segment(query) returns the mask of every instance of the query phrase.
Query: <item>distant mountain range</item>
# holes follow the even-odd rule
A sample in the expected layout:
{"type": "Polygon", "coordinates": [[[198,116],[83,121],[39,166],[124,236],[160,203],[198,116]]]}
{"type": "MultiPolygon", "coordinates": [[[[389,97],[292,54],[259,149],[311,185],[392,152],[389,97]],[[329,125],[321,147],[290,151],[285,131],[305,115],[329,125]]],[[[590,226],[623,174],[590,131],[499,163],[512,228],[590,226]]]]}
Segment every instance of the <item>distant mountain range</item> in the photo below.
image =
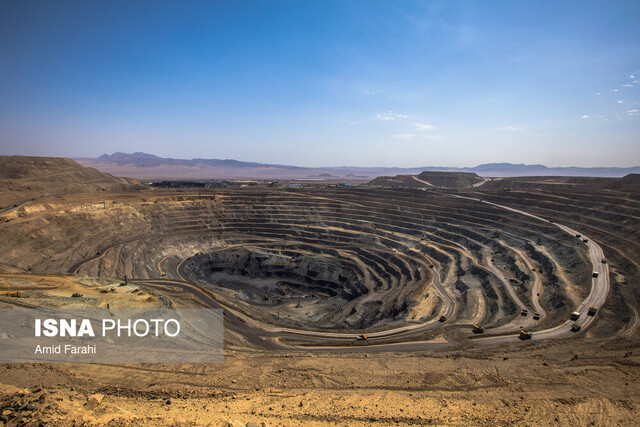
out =
{"type": "Polygon", "coordinates": [[[227,159],[223,160],[217,159],[204,159],[198,158],[189,160],[183,159],[164,158],[154,155],[141,152],[137,152],[132,154],[118,152],[111,155],[105,154],[94,160],[99,163],[106,164],[129,165],[137,167],[179,166],[185,166],[189,167],[200,166],[227,167],[237,167],[241,168],[262,167],[290,168],[297,169],[293,166],[273,165],[227,159]]]}
{"type": "Polygon", "coordinates": [[[118,176],[125,176],[138,179],[281,179],[316,180],[370,180],[381,175],[416,175],[424,171],[472,172],[484,177],[549,176],[581,176],[604,177],[621,177],[631,173],[640,173],[640,166],[627,168],[609,167],[588,168],[576,167],[549,167],[542,165],[533,165],[502,163],[490,163],[468,168],[436,167],[427,166],[412,168],[382,167],[360,167],[350,166],[314,168],[275,164],[267,164],[226,159],[182,159],[164,158],[141,152],[130,154],[118,152],[110,155],[105,154],[97,158],[75,158],[78,163],[118,176]]]}

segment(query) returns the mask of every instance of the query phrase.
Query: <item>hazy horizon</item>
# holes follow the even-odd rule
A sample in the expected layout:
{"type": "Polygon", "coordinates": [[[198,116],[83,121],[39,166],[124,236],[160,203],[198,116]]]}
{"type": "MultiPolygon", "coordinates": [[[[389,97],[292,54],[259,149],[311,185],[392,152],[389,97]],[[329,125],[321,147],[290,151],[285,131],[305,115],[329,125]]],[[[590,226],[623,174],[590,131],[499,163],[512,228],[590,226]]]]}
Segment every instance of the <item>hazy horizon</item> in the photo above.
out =
{"type": "MultiPolygon", "coordinates": [[[[264,165],[268,165],[314,169],[347,169],[351,168],[356,169],[416,169],[429,170],[429,168],[437,168],[457,170],[462,169],[472,169],[483,166],[494,165],[506,165],[526,167],[545,167],[551,169],[576,168],[579,169],[616,169],[614,168],[629,169],[640,168],[640,164],[628,166],[614,166],[606,165],[590,167],[577,166],[573,165],[559,165],[535,164],[519,163],[501,162],[497,161],[456,167],[452,166],[421,165],[411,166],[383,165],[363,165],[359,166],[346,164],[332,165],[318,165],[302,166],[294,164],[257,162],[240,159],[216,158],[192,157],[194,158],[172,158],[157,156],[152,153],[137,152],[131,153],[116,152],[111,154],[105,153],[101,155],[93,157],[73,156],[44,156],[45,157],[51,157],[68,158],[74,160],[95,160],[103,155],[124,154],[130,155],[139,154],[152,155],[164,159],[169,159],[185,161],[198,160],[212,160],[235,161],[246,163],[256,163],[264,165]]],[[[21,154],[9,154],[0,152],[0,156],[7,156],[44,157],[42,156],[21,154]]]]}
{"type": "MultiPolygon", "coordinates": [[[[488,165],[498,165],[507,164],[515,166],[540,166],[550,168],[584,168],[580,166],[571,165],[555,166],[543,164],[512,163],[507,162],[493,161],[495,162],[481,163],[457,167],[451,166],[440,166],[425,164],[426,165],[407,166],[385,165],[366,165],[360,166],[343,164],[339,165],[321,165],[301,166],[293,164],[254,162],[255,163],[270,164],[282,166],[313,168],[376,168],[401,169],[399,168],[414,169],[419,169],[433,167],[441,168],[464,169],[472,169],[476,167],[488,165]]],[[[253,162],[240,159],[222,159],[212,158],[194,157],[192,158],[171,158],[177,160],[233,160],[241,162],[253,162]]],[[[137,152],[133,153],[116,152],[110,154],[128,154],[126,155],[140,154],[151,155],[163,158],[152,153],[137,152]]],[[[111,155],[107,153],[103,153],[102,155],[94,157],[75,157],[75,159],[96,159],[103,155],[111,155]]],[[[619,166],[596,166],[593,168],[615,168],[619,166]]],[[[640,162],[639,164],[623,167],[621,168],[631,168],[640,167],[640,162]]]]}
{"type": "Polygon", "coordinates": [[[634,167],[640,163],[640,26],[640,2],[462,2],[415,1],[397,2],[188,2],[59,2],[0,2],[0,132],[0,153],[93,159],[105,153],[142,152],[179,159],[209,158],[310,167],[438,167],[467,168],[486,163],[542,164],[551,167],[634,167]]]}

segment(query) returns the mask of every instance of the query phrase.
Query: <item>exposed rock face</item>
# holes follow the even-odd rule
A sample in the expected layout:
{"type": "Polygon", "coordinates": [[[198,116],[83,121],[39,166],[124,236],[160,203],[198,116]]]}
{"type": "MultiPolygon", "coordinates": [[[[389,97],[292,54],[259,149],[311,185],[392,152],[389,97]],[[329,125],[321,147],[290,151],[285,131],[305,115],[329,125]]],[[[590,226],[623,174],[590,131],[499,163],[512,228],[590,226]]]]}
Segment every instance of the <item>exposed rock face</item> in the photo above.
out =
{"type": "Polygon", "coordinates": [[[304,297],[309,293],[324,293],[333,297],[337,295],[348,301],[352,300],[368,292],[367,288],[361,285],[362,275],[355,263],[345,259],[315,255],[297,256],[295,252],[289,252],[292,256],[285,256],[264,251],[251,251],[244,248],[235,250],[197,255],[191,258],[187,268],[200,276],[214,278],[217,273],[227,273],[227,275],[254,278],[270,279],[265,282],[271,284],[259,293],[261,297],[266,294],[274,298],[283,296],[287,299],[304,297]],[[303,293],[297,291],[303,289],[303,293]]]}

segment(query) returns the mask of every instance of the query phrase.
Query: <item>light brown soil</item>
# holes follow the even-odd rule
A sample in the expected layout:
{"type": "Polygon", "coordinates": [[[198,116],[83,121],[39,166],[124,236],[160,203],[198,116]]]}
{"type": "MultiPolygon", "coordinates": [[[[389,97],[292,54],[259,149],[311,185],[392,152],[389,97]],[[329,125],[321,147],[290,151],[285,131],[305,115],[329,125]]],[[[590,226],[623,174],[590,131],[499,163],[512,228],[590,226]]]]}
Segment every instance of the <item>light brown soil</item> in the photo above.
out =
{"type": "MultiPolygon", "coordinates": [[[[588,335],[562,341],[519,343],[498,347],[453,348],[439,351],[396,353],[388,352],[352,353],[306,352],[226,351],[222,364],[150,365],[63,364],[0,364],[0,413],[9,424],[20,422],[36,425],[42,421],[51,425],[246,425],[250,423],[273,425],[483,425],[488,424],[543,425],[557,422],[561,425],[633,425],[640,403],[640,352],[637,342],[626,340],[594,340],[588,335]],[[93,394],[105,395],[99,405],[90,398],[93,394]]],[[[32,282],[41,287],[28,298],[0,297],[6,307],[19,302],[39,303],[56,300],[62,307],[73,301],[68,295],[73,291],[95,299],[110,297],[112,305],[129,300],[131,293],[98,294],[99,279],[52,276],[30,279],[30,275],[5,275],[0,280],[7,285],[32,282]]],[[[178,306],[187,303],[178,299],[178,306]]]]}
{"type": "MultiPolygon", "coordinates": [[[[525,350],[513,349],[467,354],[455,352],[447,354],[399,354],[373,353],[369,355],[277,354],[227,354],[222,365],[148,366],[55,365],[5,365],[0,368],[4,383],[23,388],[38,386],[46,389],[48,405],[33,413],[31,418],[62,425],[74,422],[161,425],[180,423],[191,425],[224,425],[228,421],[265,423],[269,425],[369,425],[373,423],[409,425],[456,425],[483,424],[548,425],[557,421],[562,425],[634,425],[640,404],[638,364],[640,360],[638,353],[621,344],[617,350],[605,350],[598,344],[579,351],[564,352],[539,346],[525,350]],[[96,407],[87,404],[87,397],[96,393],[105,395],[104,401],[96,407]]],[[[0,402],[17,398],[21,403],[37,399],[40,393],[26,393],[21,398],[16,390],[4,385],[0,402]]],[[[12,413],[29,413],[28,409],[12,413]]]]}

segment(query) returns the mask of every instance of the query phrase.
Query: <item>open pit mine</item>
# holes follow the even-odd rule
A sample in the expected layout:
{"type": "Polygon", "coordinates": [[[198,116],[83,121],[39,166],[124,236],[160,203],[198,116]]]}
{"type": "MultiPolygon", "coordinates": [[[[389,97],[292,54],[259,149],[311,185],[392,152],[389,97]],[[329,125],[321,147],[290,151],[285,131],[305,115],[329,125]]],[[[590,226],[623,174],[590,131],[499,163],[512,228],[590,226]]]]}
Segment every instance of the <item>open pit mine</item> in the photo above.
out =
{"type": "MultiPolygon", "coordinates": [[[[31,173],[3,178],[15,186],[4,192],[0,209],[0,294],[2,307],[114,307],[179,306],[223,308],[225,327],[225,363],[220,367],[183,369],[194,389],[204,388],[216,370],[230,374],[215,387],[259,391],[273,380],[271,369],[286,370],[282,357],[348,357],[347,366],[377,353],[380,360],[369,359],[368,365],[381,363],[388,353],[412,357],[495,357],[525,351],[533,359],[543,352],[552,360],[594,345],[630,342],[626,348],[635,348],[638,328],[640,201],[637,176],[618,179],[539,178],[471,179],[460,174],[439,175],[426,173],[414,178],[382,178],[358,187],[277,185],[202,189],[154,189],[96,172],[95,180],[78,181],[78,191],[59,192],[31,173]],[[237,371],[235,352],[270,357],[237,384],[230,373],[237,371]],[[21,199],[15,183],[30,180],[29,199],[21,199]],[[413,189],[393,182],[411,182],[413,189]]],[[[108,367],[103,387],[163,389],[174,387],[143,383],[140,374],[113,373],[125,367],[108,367]]],[[[297,391],[320,384],[340,389],[343,375],[338,373],[295,385],[297,391]]],[[[403,369],[391,365],[386,379],[362,387],[386,390],[403,369]]],[[[63,164],[64,175],[90,171],[75,164],[63,164]]],[[[91,367],[69,368],[76,376],[90,375],[91,367]]],[[[485,371],[464,387],[497,373],[485,371]]],[[[158,377],[169,378],[173,369],[158,369],[158,377]]],[[[284,422],[291,414],[279,413],[271,422],[284,422]]],[[[408,421],[423,422],[422,413],[414,413],[408,421]]],[[[482,403],[486,416],[494,403],[482,403]]],[[[407,378],[414,393],[422,389],[407,378]]],[[[519,370],[504,358],[506,369],[519,370]]],[[[448,366],[452,375],[461,367],[448,366]]],[[[551,378],[564,373],[546,373],[551,378]]]]}

